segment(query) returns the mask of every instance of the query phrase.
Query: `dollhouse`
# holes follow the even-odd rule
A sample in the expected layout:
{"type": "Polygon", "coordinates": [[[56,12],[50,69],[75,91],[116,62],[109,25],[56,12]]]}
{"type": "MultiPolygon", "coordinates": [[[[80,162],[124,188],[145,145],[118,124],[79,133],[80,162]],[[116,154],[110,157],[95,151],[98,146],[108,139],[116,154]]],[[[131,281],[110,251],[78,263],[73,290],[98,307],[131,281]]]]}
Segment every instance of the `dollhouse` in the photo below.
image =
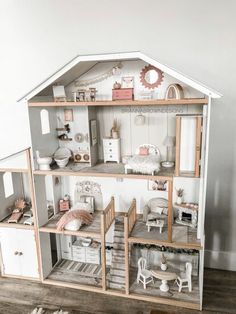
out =
{"type": "Polygon", "coordinates": [[[2,186],[0,193],[2,207],[0,214],[1,265],[2,276],[14,276],[39,280],[44,283],[124,297],[197,309],[202,307],[204,252],[204,225],[211,98],[220,98],[220,94],[139,52],[113,54],[80,56],[72,61],[20,100],[28,105],[32,147],[0,163],[2,186]],[[13,222],[8,222],[16,210],[20,217],[13,222]],[[28,204],[27,210],[18,208],[20,204],[28,204]],[[31,209],[31,217],[24,216],[31,209]],[[24,224],[29,217],[31,224],[24,224]]]}

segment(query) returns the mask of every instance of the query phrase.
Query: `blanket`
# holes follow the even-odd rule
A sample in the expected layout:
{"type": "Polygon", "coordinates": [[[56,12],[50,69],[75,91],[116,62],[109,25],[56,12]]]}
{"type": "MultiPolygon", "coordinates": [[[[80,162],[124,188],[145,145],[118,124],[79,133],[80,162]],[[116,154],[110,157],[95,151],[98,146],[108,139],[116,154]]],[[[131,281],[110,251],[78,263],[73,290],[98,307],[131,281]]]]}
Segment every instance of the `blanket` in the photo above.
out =
{"type": "Polygon", "coordinates": [[[84,224],[88,225],[92,223],[93,219],[92,215],[87,212],[86,210],[82,210],[76,209],[77,210],[72,210],[65,213],[60,219],[57,224],[57,230],[61,231],[64,230],[66,225],[70,222],[74,220],[81,220],[81,223],[84,224]]]}

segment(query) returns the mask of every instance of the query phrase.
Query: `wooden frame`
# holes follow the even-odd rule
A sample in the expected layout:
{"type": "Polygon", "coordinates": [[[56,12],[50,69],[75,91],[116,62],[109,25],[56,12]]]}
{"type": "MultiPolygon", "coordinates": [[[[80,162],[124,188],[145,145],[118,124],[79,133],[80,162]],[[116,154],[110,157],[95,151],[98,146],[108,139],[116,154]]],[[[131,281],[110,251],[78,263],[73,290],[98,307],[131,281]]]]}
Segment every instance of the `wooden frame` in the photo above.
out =
{"type": "Polygon", "coordinates": [[[190,115],[186,114],[188,115],[177,115],[176,118],[176,152],[175,171],[175,175],[177,176],[198,177],[200,176],[200,165],[201,151],[202,131],[202,123],[203,119],[201,115],[190,115]],[[196,121],[195,143],[195,164],[193,172],[189,172],[191,173],[181,171],[180,167],[181,151],[181,136],[182,122],[182,118],[186,118],[184,117],[195,117],[196,121]]]}
{"type": "Polygon", "coordinates": [[[29,102],[28,105],[30,107],[63,107],[67,106],[71,107],[82,106],[133,106],[146,106],[167,105],[165,106],[172,105],[205,105],[209,102],[207,98],[185,98],[183,99],[172,99],[164,100],[166,99],[148,100],[124,100],[114,101],[110,100],[105,101],[79,102],[57,102],[59,103],[51,102],[29,102]]]}

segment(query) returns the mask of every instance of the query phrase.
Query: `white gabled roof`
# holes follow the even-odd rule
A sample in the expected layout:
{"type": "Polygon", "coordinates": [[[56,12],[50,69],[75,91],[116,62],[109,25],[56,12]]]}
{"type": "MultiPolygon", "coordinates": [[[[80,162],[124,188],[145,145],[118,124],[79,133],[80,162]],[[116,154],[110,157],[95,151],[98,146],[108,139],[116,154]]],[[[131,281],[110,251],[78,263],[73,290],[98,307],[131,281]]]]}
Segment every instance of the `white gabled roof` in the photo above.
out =
{"type": "Polygon", "coordinates": [[[140,59],[158,68],[169,75],[184,83],[189,86],[210,97],[215,98],[221,98],[222,94],[200,83],[193,79],[188,77],[177,71],[171,68],[140,52],[125,52],[121,53],[113,53],[93,55],[84,55],[78,56],[73,59],[55,73],[48,78],[37,86],[31,91],[17,101],[29,100],[64,74],[75,66],[81,62],[94,61],[104,61],[119,60],[140,59]]]}

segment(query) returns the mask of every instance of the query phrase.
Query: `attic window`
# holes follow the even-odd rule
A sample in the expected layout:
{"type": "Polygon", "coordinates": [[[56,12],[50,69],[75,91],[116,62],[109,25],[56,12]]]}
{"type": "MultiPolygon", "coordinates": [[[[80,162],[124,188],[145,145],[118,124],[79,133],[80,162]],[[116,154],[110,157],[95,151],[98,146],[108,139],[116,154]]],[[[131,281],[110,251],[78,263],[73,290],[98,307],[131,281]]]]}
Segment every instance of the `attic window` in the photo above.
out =
{"type": "Polygon", "coordinates": [[[12,174],[13,173],[7,172],[3,174],[3,184],[4,188],[5,198],[7,198],[12,195],[13,195],[14,191],[13,187],[12,174]]]}
{"type": "Polygon", "coordinates": [[[41,122],[41,128],[43,136],[45,134],[51,133],[50,132],[49,116],[47,109],[46,111],[46,109],[42,109],[40,112],[41,122]]]}

